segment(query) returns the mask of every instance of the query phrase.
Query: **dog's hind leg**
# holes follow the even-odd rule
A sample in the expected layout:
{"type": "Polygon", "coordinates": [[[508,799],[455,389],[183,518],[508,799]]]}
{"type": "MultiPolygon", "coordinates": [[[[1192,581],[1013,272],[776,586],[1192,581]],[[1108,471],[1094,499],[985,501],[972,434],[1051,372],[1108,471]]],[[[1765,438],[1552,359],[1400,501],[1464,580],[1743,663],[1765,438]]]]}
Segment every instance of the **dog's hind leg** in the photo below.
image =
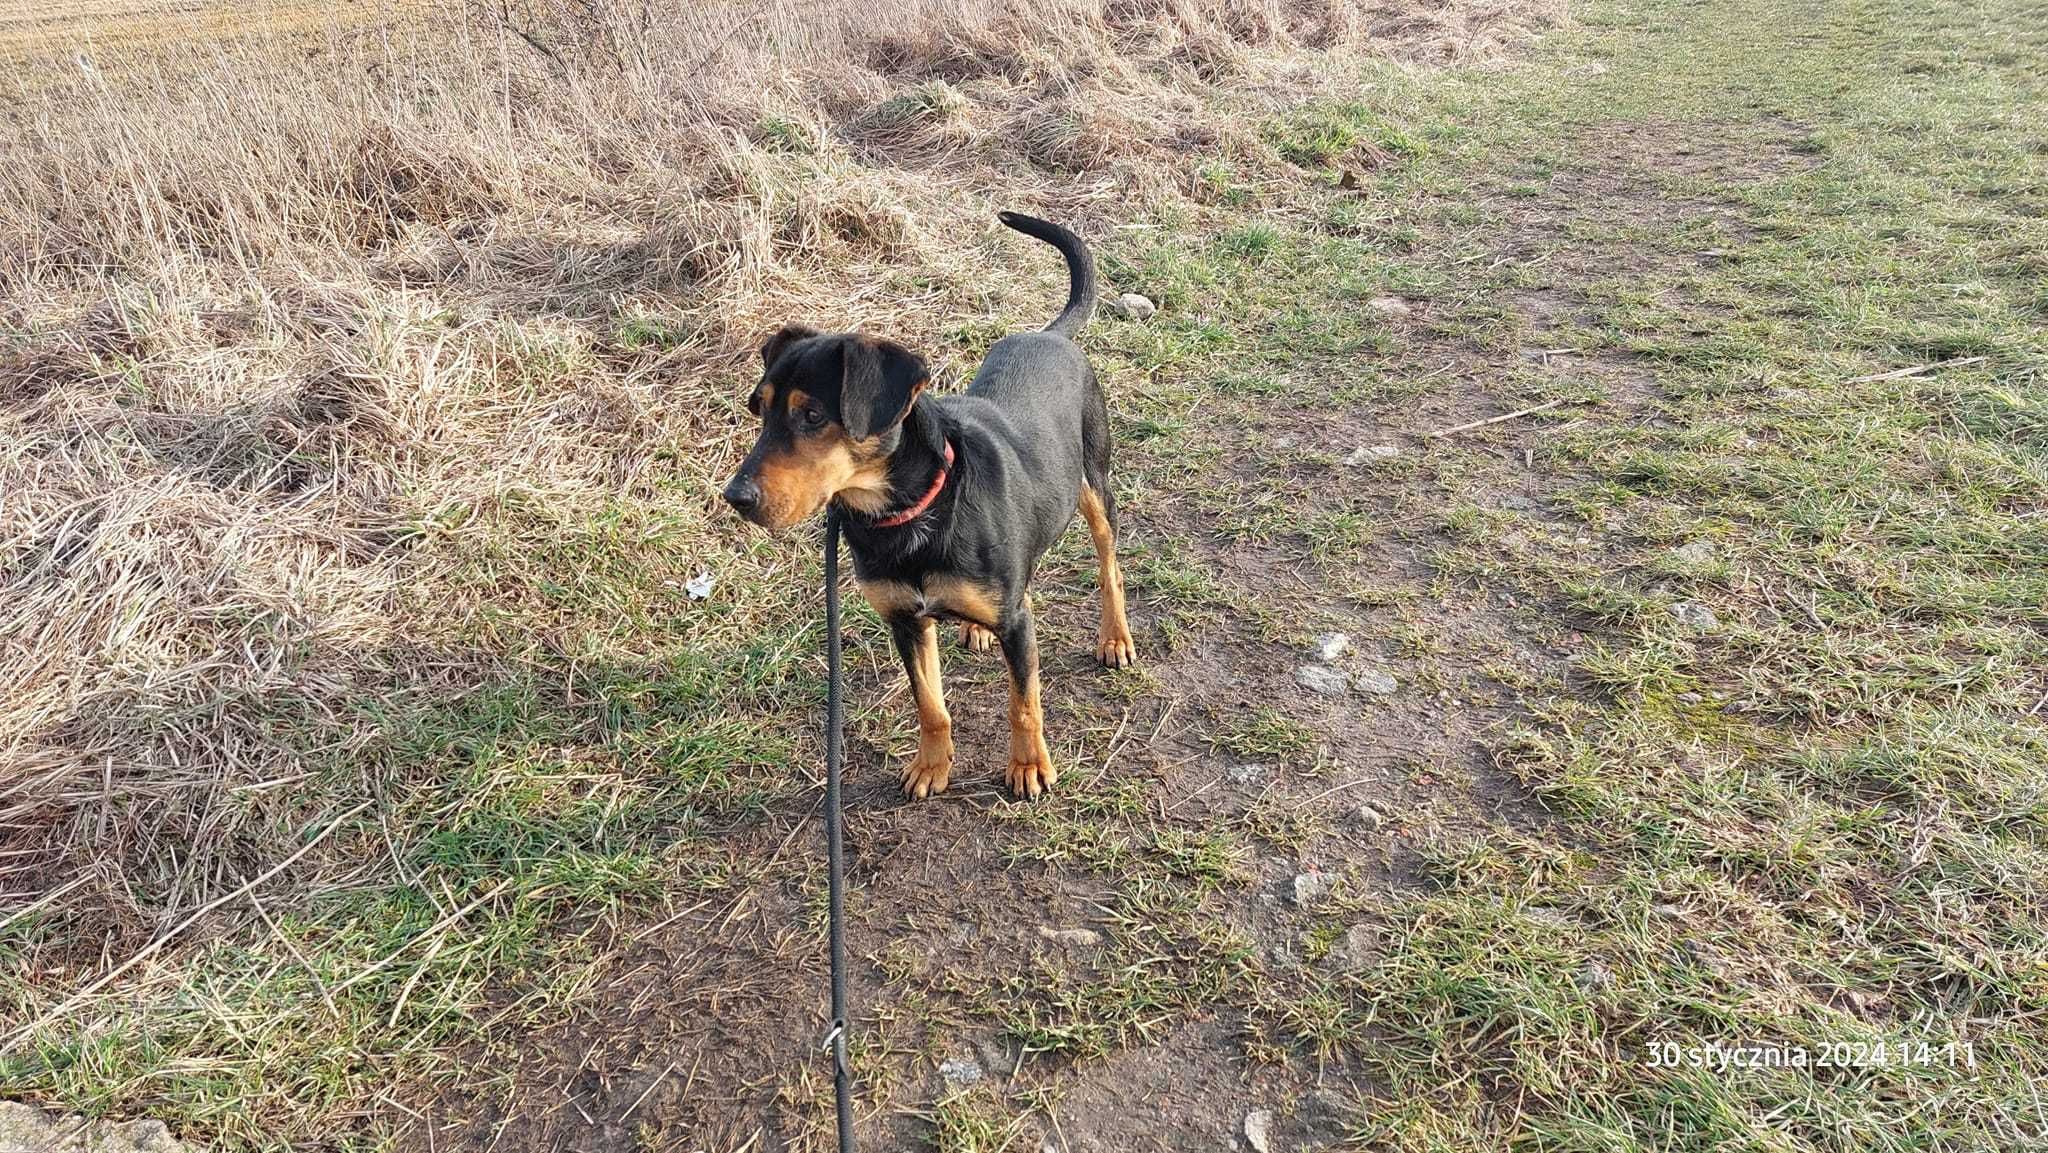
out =
{"type": "Polygon", "coordinates": [[[1038,653],[1029,596],[1025,596],[1006,616],[1001,625],[1001,643],[1010,674],[1009,720],[1011,732],[1010,759],[1006,781],[1014,797],[1035,798],[1054,784],[1058,776],[1043,736],[1043,714],[1040,694],[1038,653]]]}
{"type": "Polygon", "coordinates": [[[918,715],[920,733],[918,750],[903,770],[902,787],[906,794],[921,799],[944,791],[948,786],[953,754],[950,716],[944,702],[936,625],[932,618],[897,617],[890,620],[891,633],[908,675],[918,715]]]}
{"type": "Polygon", "coordinates": [[[1118,525],[1116,502],[1109,478],[1111,434],[1106,399],[1090,370],[1087,383],[1087,399],[1083,414],[1083,483],[1077,507],[1087,522],[1098,561],[1098,580],[1100,599],[1100,623],[1096,655],[1101,664],[1113,668],[1127,667],[1136,663],[1136,650],[1127,622],[1123,580],[1116,552],[1118,525]]]}
{"type": "Polygon", "coordinates": [[[1100,622],[1096,655],[1102,665],[1113,668],[1128,667],[1136,662],[1136,653],[1126,617],[1123,580],[1116,552],[1116,527],[1114,497],[1106,488],[1099,490],[1092,484],[1084,484],[1079,503],[1080,510],[1089,527],[1098,561],[1098,578],[1100,598],[1100,622]]]}

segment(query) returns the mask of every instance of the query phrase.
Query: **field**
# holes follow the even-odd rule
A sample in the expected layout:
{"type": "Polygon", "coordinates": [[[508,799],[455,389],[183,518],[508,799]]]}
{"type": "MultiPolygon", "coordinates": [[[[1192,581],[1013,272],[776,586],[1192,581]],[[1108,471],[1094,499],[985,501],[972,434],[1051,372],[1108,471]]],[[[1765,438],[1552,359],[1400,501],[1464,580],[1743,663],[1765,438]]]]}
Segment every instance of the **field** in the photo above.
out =
{"type": "Polygon", "coordinates": [[[330,37],[397,27],[398,18],[428,5],[397,0],[361,0],[340,4],[267,0],[259,5],[233,3],[228,0],[196,0],[174,4],[140,0],[61,0],[39,3],[12,0],[0,4],[0,59],[41,86],[51,76],[155,66],[197,53],[205,54],[245,40],[268,52],[306,51],[330,37]]]}
{"type": "Polygon", "coordinates": [[[943,646],[958,752],[951,792],[916,803],[895,790],[917,728],[884,628],[848,596],[853,1044],[864,1146],[970,1153],[1248,1147],[1247,1118],[1274,1150],[2013,1151],[2048,1142],[2048,20],[2004,0],[1477,5],[1066,4],[1019,9],[908,0],[883,35],[854,18],[773,4],[745,23],[538,4],[514,33],[454,20],[433,40],[337,37],[311,63],[264,38],[181,61],[175,87],[52,74],[10,89],[0,196],[0,1067],[0,1096],[99,1117],[156,1117],[202,1149],[827,1150],[818,531],[770,538],[724,511],[716,492],[748,445],[757,342],[784,319],[892,333],[927,352],[954,388],[998,335],[1048,320],[1065,285],[1054,255],[994,223],[999,207],[1069,220],[1093,242],[1108,283],[1158,302],[1146,321],[1104,311],[1082,338],[1110,394],[1138,668],[1097,669],[1090,542],[1071,529],[1034,583],[1058,788],[1034,804],[1006,798],[1001,662],[943,646]]]}

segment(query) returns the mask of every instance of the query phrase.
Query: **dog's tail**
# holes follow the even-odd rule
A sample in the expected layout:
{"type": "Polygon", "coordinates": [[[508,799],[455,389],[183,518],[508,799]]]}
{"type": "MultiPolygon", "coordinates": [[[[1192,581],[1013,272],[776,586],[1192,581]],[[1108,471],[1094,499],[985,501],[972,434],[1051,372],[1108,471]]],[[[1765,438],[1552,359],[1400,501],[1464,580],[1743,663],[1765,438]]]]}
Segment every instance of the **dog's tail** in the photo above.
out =
{"type": "Polygon", "coordinates": [[[1074,233],[1059,225],[1019,213],[1005,211],[997,213],[1001,222],[1011,228],[1052,245],[1066,258],[1070,277],[1070,295],[1064,310],[1047,326],[1046,331],[1073,338],[1092,316],[1096,304],[1097,290],[1093,259],[1085,243],[1074,233]]]}

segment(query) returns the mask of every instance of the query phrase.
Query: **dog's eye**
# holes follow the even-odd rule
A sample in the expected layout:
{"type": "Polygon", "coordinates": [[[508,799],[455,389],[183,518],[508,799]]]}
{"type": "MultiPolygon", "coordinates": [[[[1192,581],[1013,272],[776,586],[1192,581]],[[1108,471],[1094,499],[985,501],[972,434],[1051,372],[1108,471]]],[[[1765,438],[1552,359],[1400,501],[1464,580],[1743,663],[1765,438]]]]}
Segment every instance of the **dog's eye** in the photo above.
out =
{"type": "Polygon", "coordinates": [[[797,411],[797,425],[806,431],[820,429],[826,422],[825,413],[819,405],[813,403],[804,405],[797,411]]]}

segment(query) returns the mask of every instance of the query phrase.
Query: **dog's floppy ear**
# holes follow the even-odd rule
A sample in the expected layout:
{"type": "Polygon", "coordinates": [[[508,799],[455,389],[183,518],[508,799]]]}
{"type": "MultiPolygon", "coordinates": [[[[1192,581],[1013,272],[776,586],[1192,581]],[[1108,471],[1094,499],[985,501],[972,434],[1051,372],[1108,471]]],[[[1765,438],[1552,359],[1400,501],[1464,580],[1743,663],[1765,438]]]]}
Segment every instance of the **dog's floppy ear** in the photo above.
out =
{"type": "Polygon", "coordinates": [[[818,335],[818,330],[805,325],[792,323],[785,325],[767,338],[763,343],[760,350],[764,365],[764,369],[771,368],[784,350],[792,343],[818,335]]]}
{"type": "MultiPolygon", "coordinates": [[[[764,374],[773,367],[779,356],[791,345],[799,341],[818,335],[818,331],[802,324],[787,324],[766,339],[760,349],[764,367],[764,374]]],[[[747,402],[748,412],[757,417],[763,416],[761,410],[765,382],[750,393],[747,402]]]]}
{"type": "Polygon", "coordinates": [[[850,437],[862,441],[885,432],[905,417],[919,392],[927,385],[929,377],[926,366],[920,357],[895,342],[856,335],[843,344],[843,377],[840,398],[841,421],[850,437]]]}

